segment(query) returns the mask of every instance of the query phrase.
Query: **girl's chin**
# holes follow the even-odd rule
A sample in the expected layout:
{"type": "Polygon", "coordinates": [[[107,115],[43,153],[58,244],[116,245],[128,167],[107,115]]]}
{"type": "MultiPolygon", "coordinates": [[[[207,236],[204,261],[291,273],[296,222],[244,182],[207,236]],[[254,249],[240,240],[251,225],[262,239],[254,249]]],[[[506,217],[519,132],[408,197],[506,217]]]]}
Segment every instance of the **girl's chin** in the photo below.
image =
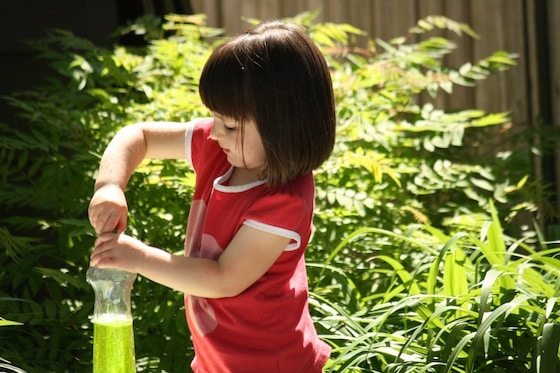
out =
{"type": "Polygon", "coordinates": [[[230,152],[227,157],[228,162],[234,167],[236,168],[243,169],[250,172],[257,173],[255,174],[261,173],[263,167],[262,165],[258,165],[248,164],[244,162],[237,157],[232,156],[230,152]]]}

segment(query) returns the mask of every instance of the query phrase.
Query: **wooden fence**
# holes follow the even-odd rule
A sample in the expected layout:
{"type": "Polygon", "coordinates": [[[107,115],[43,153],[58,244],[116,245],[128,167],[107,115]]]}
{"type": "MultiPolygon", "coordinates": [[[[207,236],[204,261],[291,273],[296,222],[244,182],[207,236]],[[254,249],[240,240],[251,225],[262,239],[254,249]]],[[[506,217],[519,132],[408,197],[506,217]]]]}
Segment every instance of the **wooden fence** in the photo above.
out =
{"type": "MultiPolygon", "coordinates": [[[[512,146],[512,135],[516,130],[530,128],[537,134],[542,130],[560,132],[560,47],[560,0],[345,0],[191,0],[194,13],[206,13],[209,25],[224,28],[229,35],[236,34],[248,26],[241,17],[249,17],[263,20],[293,16],[304,11],[322,9],[318,21],[346,22],[366,31],[369,36],[386,40],[402,35],[421,18],[430,15],[443,15],[457,21],[466,23],[480,35],[478,40],[466,36],[458,38],[448,32],[443,35],[457,42],[457,49],[445,62],[450,66],[457,67],[468,61],[477,61],[500,49],[518,54],[517,65],[509,71],[495,75],[473,88],[456,88],[453,93],[439,98],[436,104],[445,109],[477,108],[490,112],[510,111],[513,125],[498,133],[505,149],[512,146]]],[[[543,156],[534,155],[535,174],[546,182],[555,185],[555,196],[553,202],[558,206],[557,196],[560,196],[560,153],[543,156]]],[[[532,140],[536,145],[542,139],[536,134],[532,140]]],[[[549,222],[558,224],[557,220],[549,222]]]]}

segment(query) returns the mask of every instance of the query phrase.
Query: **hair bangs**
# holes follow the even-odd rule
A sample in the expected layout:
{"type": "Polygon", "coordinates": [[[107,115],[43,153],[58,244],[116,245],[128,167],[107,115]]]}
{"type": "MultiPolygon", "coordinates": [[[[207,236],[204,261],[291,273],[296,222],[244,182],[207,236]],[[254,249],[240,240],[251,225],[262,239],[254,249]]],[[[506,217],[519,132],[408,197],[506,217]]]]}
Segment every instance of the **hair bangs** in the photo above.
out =
{"type": "Polygon", "coordinates": [[[254,107],[244,64],[240,60],[230,44],[225,44],[215,50],[209,58],[203,69],[199,84],[199,91],[202,102],[209,110],[240,121],[251,118],[254,107]]]}

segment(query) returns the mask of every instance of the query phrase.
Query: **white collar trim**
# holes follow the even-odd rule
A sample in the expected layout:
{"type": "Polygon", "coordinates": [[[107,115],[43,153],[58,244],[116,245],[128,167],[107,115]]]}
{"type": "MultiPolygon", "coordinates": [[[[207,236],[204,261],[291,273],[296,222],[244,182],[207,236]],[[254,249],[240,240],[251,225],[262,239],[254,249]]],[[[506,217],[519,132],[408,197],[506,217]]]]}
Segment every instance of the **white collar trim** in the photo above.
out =
{"type": "Polygon", "coordinates": [[[232,167],[223,175],[218,177],[213,181],[213,185],[214,189],[223,192],[236,193],[243,192],[261,185],[265,184],[268,180],[258,180],[247,184],[241,185],[232,186],[223,184],[231,177],[234,167],[232,167]]]}

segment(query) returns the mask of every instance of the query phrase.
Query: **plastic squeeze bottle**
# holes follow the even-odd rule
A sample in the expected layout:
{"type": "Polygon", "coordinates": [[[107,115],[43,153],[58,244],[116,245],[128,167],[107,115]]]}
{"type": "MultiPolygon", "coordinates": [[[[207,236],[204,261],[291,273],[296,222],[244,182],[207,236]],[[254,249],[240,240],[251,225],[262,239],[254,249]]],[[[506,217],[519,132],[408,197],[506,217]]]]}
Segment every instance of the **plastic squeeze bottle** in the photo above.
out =
{"type": "Polygon", "coordinates": [[[86,277],[87,281],[94,288],[95,296],[94,313],[92,319],[94,327],[93,368],[93,373],[135,373],[136,370],[131,308],[131,288],[137,274],[115,269],[101,269],[91,265],[87,271],[86,277]]]}

